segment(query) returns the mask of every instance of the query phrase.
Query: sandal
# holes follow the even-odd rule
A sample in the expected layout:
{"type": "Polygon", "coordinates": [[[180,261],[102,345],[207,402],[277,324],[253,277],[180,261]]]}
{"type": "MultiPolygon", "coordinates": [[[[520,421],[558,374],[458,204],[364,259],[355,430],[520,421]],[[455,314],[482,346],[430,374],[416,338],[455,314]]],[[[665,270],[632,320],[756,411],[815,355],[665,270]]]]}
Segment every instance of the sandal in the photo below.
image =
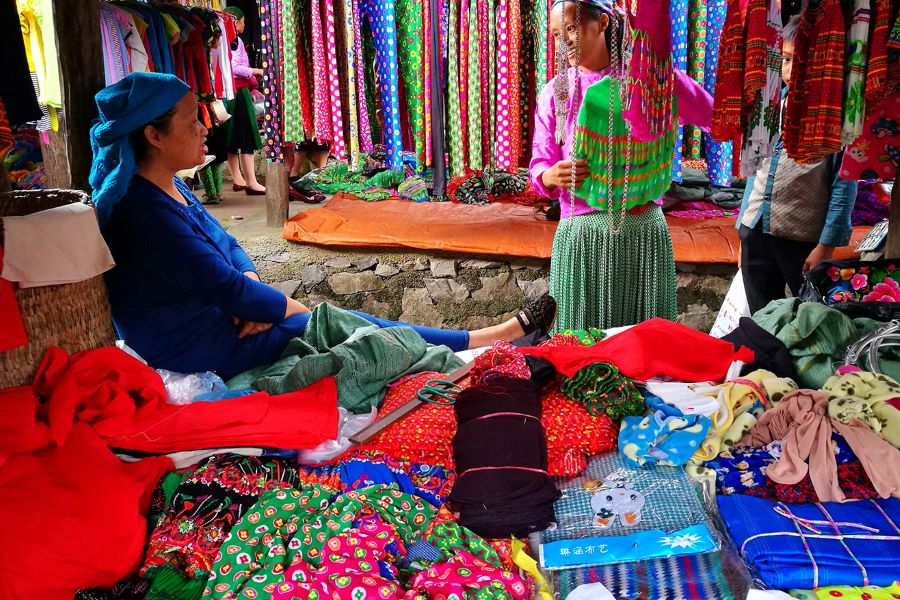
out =
{"type": "Polygon", "coordinates": [[[201,204],[206,205],[213,205],[220,204],[221,198],[217,195],[212,195],[210,196],[204,196],[201,201],[201,204]]]}
{"type": "Polygon", "coordinates": [[[538,298],[527,302],[525,307],[517,313],[516,318],[523,330],[525,335],[538,331],[549,333],[556,319],[557,313],[557,304],[554,298],[548,294],[544,294],[538,298]]]}

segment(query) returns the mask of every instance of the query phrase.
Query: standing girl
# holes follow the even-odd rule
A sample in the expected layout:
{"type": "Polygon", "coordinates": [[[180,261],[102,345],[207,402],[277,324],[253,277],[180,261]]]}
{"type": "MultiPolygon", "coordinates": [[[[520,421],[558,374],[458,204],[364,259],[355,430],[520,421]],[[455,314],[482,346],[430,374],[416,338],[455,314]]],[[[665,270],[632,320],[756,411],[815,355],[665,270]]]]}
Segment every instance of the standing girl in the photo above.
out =
{"type": "MultiPolygon", "coordinates": [[[[531,182],[539,194],[560,200],[561,217],[552,249],[550,293],[558,302],[557,330],[618,327],[635,324],[657,316],[674,320],[677,314],[675,268],[671,238],[659,202],[653,198],[638,204],[620,199],[621,211],[610,198],[609,210],[598,210],[571,193],[593,176],[586,156],[573,158],[574,129],[587,88],[623,71],[628,37],[627,17],[612,0],[556,0],[549,17],[561,64],[556,78],[545,86],[538,97],[530,172],[531,182]]],[[[712,111],[712,99],[702,87],[676,69],[674,87],[679,115],[686,122],[708,129],[712,111]]],[[[630,150],[616,157],[610,151],[608,163],[629,161],[630,150]]],[[[604,115],[590,114],[591,121],[606,121],[604,115]]],[[[624,190],[627,196],[629,171],[626,166],[624,190]]],[[[648,166],[631,164],[634,174],[648,166]]],[[[609,125],[622,114],[609,113],[609,125]]],[[[622,109],[611,101],[607,106],[617,111],[622,109]]],[[[662,161],[665,157],[656,155],[652,160],[662,161]]]]}

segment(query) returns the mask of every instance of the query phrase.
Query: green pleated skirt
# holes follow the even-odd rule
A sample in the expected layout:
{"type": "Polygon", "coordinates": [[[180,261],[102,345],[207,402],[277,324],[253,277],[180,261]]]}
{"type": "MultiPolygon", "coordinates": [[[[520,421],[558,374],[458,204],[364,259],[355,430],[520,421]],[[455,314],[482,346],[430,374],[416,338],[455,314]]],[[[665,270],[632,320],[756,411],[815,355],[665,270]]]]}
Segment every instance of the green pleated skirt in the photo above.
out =
{"type": "MultiPolygon", "coordinates": [[[[551,262],[550,293],[558,303],[558,314],[555,327],[558,332],[568,329],[607,328],[632,325],[657,316],[675,321],[677,313],[675,265],[671,237],[660,206],[652,205],[640,215],[627,214],[621,231],[615,236],[611,231],[606,213],[597,212],[561,220],[554,239],[551,262]]],[[[615,215],[616,223],[621,216],[615,215]]]]}

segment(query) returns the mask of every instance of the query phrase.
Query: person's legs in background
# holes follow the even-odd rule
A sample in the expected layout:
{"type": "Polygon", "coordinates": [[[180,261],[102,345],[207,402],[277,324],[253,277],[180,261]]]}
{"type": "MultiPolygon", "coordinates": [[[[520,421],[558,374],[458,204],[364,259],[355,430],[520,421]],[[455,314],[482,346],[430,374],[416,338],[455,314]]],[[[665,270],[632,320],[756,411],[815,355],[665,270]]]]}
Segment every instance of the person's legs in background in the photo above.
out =
{"type": "Polygon", "coordinates": [[[240,167],[240,155],[233,153],[229,153],[228,156],[227,162],[233,183],[233,191],[241,191],[245,189],[247,184],[240,167]]]}
{"type": "Polygon", "coordinates": [[[803,280],[802,268],[806,259],[814,247],[815,243],[795,241],[764,234],[760,223],[752,229],[742,225],[740,229],[741,251],[741,271],[750,311],[752,315],[774,300],[785,298],[785,286],[789,287],[793,295],[797,295],[803,280]]]}
{"type": "Polygon", "coordinates": [[[219,195],[220,191],[220,186],[221,176],[217,182],[216,174],[216,170],[220,165],[211,164],[199,170],[198,175],[204,187],[204,194],[202,200],[202,204],[216,204],[220,203],[221,199],[219,195]]]}
{"type": "Polygon", "coordinates": [[[254,155],[242,153],[239,156],[245,182],[246,182],[246,191],[248,195],[263,195],[267,189],[259,183],[256,178],[254,160],[254,155]]]}

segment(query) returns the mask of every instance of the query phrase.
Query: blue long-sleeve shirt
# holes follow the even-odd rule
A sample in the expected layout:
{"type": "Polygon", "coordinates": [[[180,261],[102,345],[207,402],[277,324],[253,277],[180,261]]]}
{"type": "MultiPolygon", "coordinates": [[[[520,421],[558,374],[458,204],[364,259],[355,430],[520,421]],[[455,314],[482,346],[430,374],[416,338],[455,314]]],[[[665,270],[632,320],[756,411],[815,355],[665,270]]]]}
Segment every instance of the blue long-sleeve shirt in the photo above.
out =
{"type": "Polygon", "coordinates": [[[186,186],[176,178],[176,186],[188,202],[187,206],[178,203],[159,188],[140,176],[136,175],[126,195],[115,207],[103,233],[117,265],[105,275],[115,324],[124,341],[155,367],[187,372],[214,370],[231,375],[251,365],[276,359],[291,338],[305,326],[285,317],[287,298],[280,292],[243,274],[255,270],[252,261],[239,245],[204,208],[186,186]],[[238,329],[231,319],[235,316],[242,320],[280,324],[267,333],[238,339],[238,329]],[[288,328],[276,336],[275,329],[288,328]]]}

